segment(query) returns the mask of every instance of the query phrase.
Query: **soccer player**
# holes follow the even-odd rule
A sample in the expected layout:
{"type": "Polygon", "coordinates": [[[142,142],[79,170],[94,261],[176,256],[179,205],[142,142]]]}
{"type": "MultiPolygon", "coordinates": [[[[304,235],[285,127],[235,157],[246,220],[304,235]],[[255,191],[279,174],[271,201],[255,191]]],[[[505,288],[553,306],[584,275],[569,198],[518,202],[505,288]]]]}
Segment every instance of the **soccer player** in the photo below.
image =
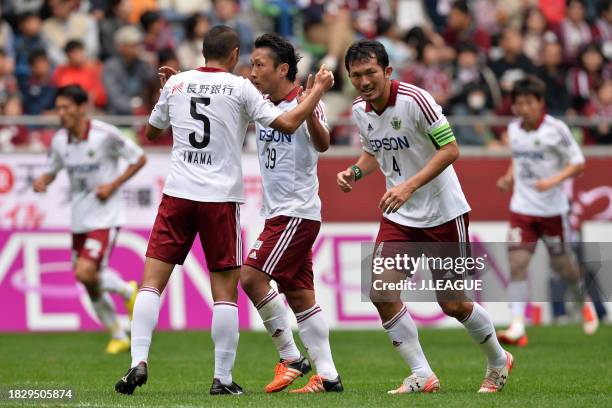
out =
{"type": "Polygon", "coordinates": [[[142,168],[147,160],[141,148],[129,139],[125,138],[117,128],[98,120],[91,120],[87,115],[88,93],[78,85],[69,85],[58,89],[56,99],[56,108],[62,127],[54,136],[51,145],[48,171],[33,181],[34,192],[45,192],[63,167],[67,170],[70,183],[70,194],[72,214],[72,244],[74,271],[77,278],[86,288],[100,322],[111,332],[111,339],[106,349],[108,354],[115,354],[129,350],[130,342],[128,335],[118,319],[110,293],[117,293],[124,299],[130,318],[137,292],[136,282],[126,282],[113,272],[105,271],[119,228],[124,221],[123,204],[118,191],[122,185],[142,168]],[[122,173],[119,169],[120,157],[130,163],[122,173]]]}
{"type": "Polygon", "coordinates": [[[172,163],[147,249],[142,286],[136,300],[132,325],[131,366],[125,376],[116,383],[116,392],[129,394],[147,381],[147,360],[153,331],[157,323],[160,306],[160,296],[176,264],[182,265],[198,232],[210,274],[212,296],[214,301],[211,333],[215,348],[215,365],[210,394],[241,394],[243,389],[233,381],[232,373],[238,341],[237,283],[243,259],[238,204],[244,202],[242,181],[241,152],[248,123],[254,121],[287,134],[293,134],[316,107],[323,93],[333,85],[333,75],[323,67],[317,74],[314,86],[302,103],[289,112],[283,112],[264,98],[251,82],[230,73],[238,63],[240,46],[239,37],[235,30],[225,26],[215,26],[208,31],[203,41],[203,54],[206,60],[206,66],[171,76],[164,85],[159,99],[150,117],[146,135],[152,140],[171,124],[173,134],[172,163]]]}
{"type": "MultiPolygon", "coordinates": [[[[513,107],[518,117],[508,125],[509,140],[512,151],[512,161],[506,173],[498,181],[498,187],[504,191],[514,186],[510,207],[511,212],[508,239],[511,280],[506,292],[511,302],[512,322],[509,328],[497,334],[502,343],[524,346],[528,343],[524,321],[525,306],[528,295],[527,268],[539,239],[543,241],[549,253],[551,268],[570,284],[582,302],[583,296],[578,289],[580,272],[568,244],[568,220],[569,204],[562,185],[564,181],[583,172],[585,167],[585,159],[566,124],[545,113],[545,84],[537,78],[530,76],[515,83],[512,93],[513,107]]],[[[584,332],[591,333],[597,329],[598,321],[589,301],[583,304],[584,332]]]]}
{"type": "MultiPolygon", "coordinates": [[[[305,393],[310,392],[343,391],[343,386],[333,361],[329,341],[329,328],[315,299],[311,250],[321,225],[321,204],[318,194],[317,163],[318,153],[328,150],[330,139],[322,101],[301,126],[291,134],[258,124],[256,134],[263,188],[263,203],[262,214],[266,219],[264,228],[242,267],[240,279],[242,287],[256,307],[280,355],[280,361],[275,368],[275,377],[264,389],[268,393],[281,391],[293,383],[295,379],[311,371],[310,362],[302,356],[294,341],[284,301],[270,285],[272,278],[277,284],[278,290],[284,294],[297,319],[300,336],[317,369],[317,374],[312,376],[306,386],[291,392],[305,393]]],[[[256,40],[251,58],[251,79],[255,86],[283,111],[297,107],[300,89],[295,84],[299,57],[291,44],[276,34],[264,34],[256,40]]],[[[306,93],[310,92],[312,75],[309,77],[306,93]]]]}
{"type": "MultiPolygon", "coordinates": [[[[356,164],[337,174],[337,183],[343,192],[350,192],[355,182],[380,168],[386,178],[387,191],[379,201],[382,217],[376,243],[377,252],[383,250],[383,244],[395,242],[428,242],[443,243],[468,241],[468,214],[470,210],[452,165],[460,153],[451,128],[440,107],[426,90],[390,79],[392,72],[387,53],[383,45],[376,41],[358,41],[349,48],[345,57],[345,65],[352,83],[360,95],[353,103],[353,115],[362,139],[363,151],[356,164]]],[[[440,385],[420,346],[416,326],[399,297],[392,301],[379,300],[370,293],[391,341],[413,372],[398,388],[388,392],[392,394],[416,392],[437,392],[440,385]]],[[[497,392],[503,388],[513,364],[513,356],[502,349],[497,340],[492,322],[488,314],[480,305],[460,296],[442,300],[437,292],[439,305],[447,315],[455,318],[465,326],[471,336],[480,346],[488,361],[485,377],[478,392],[497,392]]]]}

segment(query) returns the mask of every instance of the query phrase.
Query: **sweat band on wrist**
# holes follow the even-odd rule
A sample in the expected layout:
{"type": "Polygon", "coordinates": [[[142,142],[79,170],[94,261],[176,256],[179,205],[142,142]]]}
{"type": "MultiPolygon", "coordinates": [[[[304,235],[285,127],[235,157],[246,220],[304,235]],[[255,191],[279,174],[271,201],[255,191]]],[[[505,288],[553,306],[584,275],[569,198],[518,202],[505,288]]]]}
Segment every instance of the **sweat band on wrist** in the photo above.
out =
{"type": "Polygon", "coordinates": [[[359,180],[362,176],[362,171],[358,166],[354,165],[349,168],[354,172],[355,176],[355,181],[359,180]]]}

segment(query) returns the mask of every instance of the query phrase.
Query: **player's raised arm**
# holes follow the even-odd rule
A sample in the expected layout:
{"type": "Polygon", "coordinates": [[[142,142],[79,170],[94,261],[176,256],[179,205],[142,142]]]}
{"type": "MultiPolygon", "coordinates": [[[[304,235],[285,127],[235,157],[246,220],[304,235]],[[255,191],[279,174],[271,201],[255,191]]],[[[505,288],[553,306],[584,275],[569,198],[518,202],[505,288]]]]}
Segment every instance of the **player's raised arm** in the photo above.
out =
{"type": "Polygon", "coordinates": [[[313,113],[323,94],[333,86],[334,81],[332,73],[323,66],[316,75],[313,87],[305,98],[292,110],[284,113],[276,118],[269,126],[286,134],[293,134],[306,119],[313,113]]]}
{"type": "MultiPolygon", "coordinates": [[[[314,111],[310,114],[306,120],[308,131],[313,147],[319,152],[324,152],[329,148],[330,142],[330,136],[322,102],[319,102],[314,111]]],[[[313,86],[314,80],[313,75],[309,74],[304,92],[297,96],[299,102],[300,104],[310,92],[313,86]]]]}

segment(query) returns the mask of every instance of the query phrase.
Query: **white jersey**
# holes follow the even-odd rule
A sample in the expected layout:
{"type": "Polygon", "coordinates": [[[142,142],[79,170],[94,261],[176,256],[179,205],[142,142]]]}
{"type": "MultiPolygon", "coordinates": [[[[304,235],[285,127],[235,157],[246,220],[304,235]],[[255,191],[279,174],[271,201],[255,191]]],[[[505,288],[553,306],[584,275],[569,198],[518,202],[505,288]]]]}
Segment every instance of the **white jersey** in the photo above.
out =
{"type": "MultiPolygon", "coordinates": [[[[321,221],[321,203],[318,194],[318,182],[317,171],[318,153],[312,144],[306,121],[292,134],[286,134],[268,127],[257,125],[256,136],[263,188],[263,200],[262,215],[266,218],[282,215],[321,221]]],[[[288,111],[297,106],[297,98],[298,88],[296,88],[277,105],[282,111],[288,111]]],[[[320,122],[327,128],[327,124],[323,110],[323,104],[321,101],[315,111],[320,122]]]]}
{"type": "Polygon", "coordinates": [[[124,207],[120,192],[116,191],[113,195],[103,202],[96,197],[96,186],[114,181],[120,174],[119,159],[124,158],[130,164],[135,164],[143,154],[143,150],[132,141],[121,134],[120,130],[109,124],[96,120],[91,120],[88,124],[88,128],[84,139],[78,139],[70,135],[66,129],[60,129],[54,136],[51,144],[49,166],[48,172],[54,176],[63,168],[67,169],[70,185],[70,195],[72,211],[71,217],[72,232],[80,233],[98,229],[117,227],[125,222],[124,207]]]}
{"type": "Polygon", "coordinates": [[[512,161],[514,177],[514,187],[510,207],[511,211],[520,214],[536,216],[554,216],[566,214],[569,210],[569,202],[561,184],[544,192],[539,192],[533,185],[539,180],[549,178],[557,174],[567,165],[584,163],[585,159],[579,147],[565,123],[549,115],[545,115],[541,123],[537,129],[529,131],[522,128],[520,120],[515,120],[509,124],[508,129],[509,139],[512,151],[512,161]]]}
{"type": "Polygon", "coordinates": [[[151,114],[149,123],[156,128],[163,129],[172,126],[173,142],[170,173],[167,178],[163,192],[170,196],[204,202],[244,202],[242,175],[241,152],[249,121],[256,121],[267,127],[283,112],[265,99],[250,81],[219,69],[203,67],[174,75],[167,82],[162,90],[159,100],[151,114]]]}
{"type": "MultiPolygon", "coordinates": [[[[357,98],[353,104],[353,114],[359,130],[364,151],[375,156],[386,179],[387,190],[404,182],[416,174],[432,159],[438,148],[454,140],[454,136],[441,108],[427,92],[417,87],[394,80],[391,85],[391,92],[387,105],[382,113],[377,113],[372,106],[361,98],[357,98]]],[[[452,164],[431,181],[419,188],[397,212],[382,215],[393,222],[410,227],[423,228],[438,226],[470,211],[452,164]]]]}

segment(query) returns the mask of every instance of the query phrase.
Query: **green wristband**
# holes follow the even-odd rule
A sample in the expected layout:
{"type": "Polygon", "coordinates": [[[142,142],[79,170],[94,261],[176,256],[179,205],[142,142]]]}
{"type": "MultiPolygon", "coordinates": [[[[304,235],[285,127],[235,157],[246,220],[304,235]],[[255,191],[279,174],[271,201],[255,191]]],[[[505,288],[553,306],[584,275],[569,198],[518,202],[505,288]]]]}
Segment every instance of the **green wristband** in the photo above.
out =
{"type": "Polygon", "coordinates": [[[349,168],[354,172],[355,176],[355,181],[359,180],[362,176],[362,171],[358,166],[354,165],[349,168]]]}

